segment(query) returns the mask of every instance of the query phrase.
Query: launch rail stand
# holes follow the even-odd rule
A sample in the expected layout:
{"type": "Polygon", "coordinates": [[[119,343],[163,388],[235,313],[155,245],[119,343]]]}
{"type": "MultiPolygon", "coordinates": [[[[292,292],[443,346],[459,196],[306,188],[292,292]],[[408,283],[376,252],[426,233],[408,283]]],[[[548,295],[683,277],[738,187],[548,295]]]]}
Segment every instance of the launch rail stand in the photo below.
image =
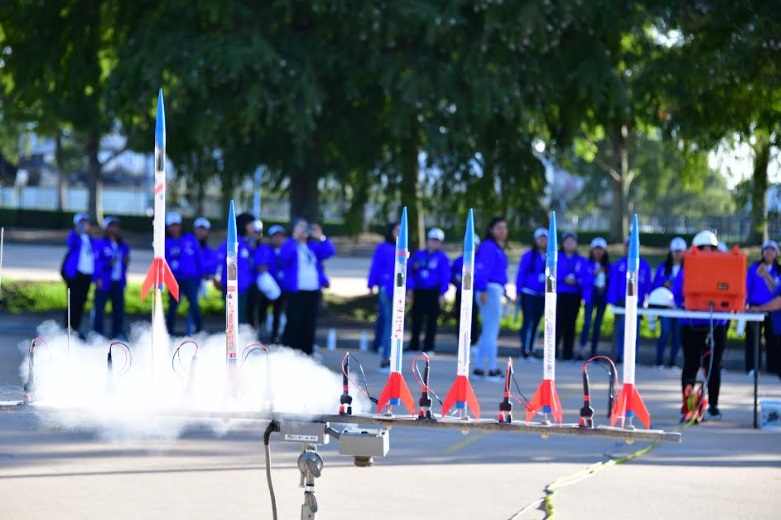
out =
{"type": "Polygon", "coordinates": [[[301,520],[314,520],[317,518],[318,506],[315,491],[315,479],[320,477],[323,469],[323,460],[321,456],[317,451],[316,445],[306,443],[302,445],[302,452],[298,458],[297,465],[301,474],[300,481],[300,485],[304,490],[304,502],[301,508],[301,520]]]}
{"type": "MultiPolygon", "coordinates": [[[[758,394],[759,366],[759,331],[760,325],[765,319],[766,313],[743,313],[696,311],[677,309],[638,308],[637,312],[638,316],[653,316],[686,319],[705,319],[742,321],[749,322],[754,329],[754,364],[755,368],[754,372],[753,411],[753,425],[754,429],[759,429],[758,394]]],[[[624,315],[624,309],[620,307],[612,307],[614,314],[620,315],[624,315]]]]}

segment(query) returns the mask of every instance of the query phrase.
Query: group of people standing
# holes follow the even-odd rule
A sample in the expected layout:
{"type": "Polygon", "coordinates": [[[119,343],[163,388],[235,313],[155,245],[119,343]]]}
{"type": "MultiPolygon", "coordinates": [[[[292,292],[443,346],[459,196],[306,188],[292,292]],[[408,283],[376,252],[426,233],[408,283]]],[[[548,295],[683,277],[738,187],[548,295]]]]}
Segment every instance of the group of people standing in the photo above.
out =
{"type": "MultiPolygon", "coordinates": [[[[311,354],[315,341],[316,320],[321,300],[321,290],[330,285],[322,262],[335,254],[335,246],[325,236],[320,225],[300,218],[293,221],[289,239],[284,227],[276,225],[269,229],[267,242],[263,242],[263,224],[250,213],[242,213],[236,217],[238,240],[238,284],[239,322],[253,325],[258,331],[258,339],[283,344],[311,354]],[[273,314],[270,333],[264,336],[269,308],[273,314]]],[[[130,248],[121,236],[118,217],[106,217],[103,222],[104,238],[92,238],[90,218],[86,213],[78,213],[73,220],[74,227],[67,240],[67,249],[61,271],[70,295],[70,312],[66,312],[65,323],[83,338],[80,328],[90,289],[95,284],[95,292],[91,328],[96,333],[118,339],[126,339],[124,324],[124,303],[130,248]],[[106,334],[104,327],[105,306],[109,300],[112,304],[112,326],[110,334],[106,334]]],[[[179,286],[180,301],[176,300],[169,294],[165,316],[166,326],[170,334],[176,334],[176,322],[179,303],[183,298],[189,302],[184,332],[186,336],[204,330],[200,304],[210,285],[225,293],[226,242],[213,249],[209,244],[211,222],[202,216],[194,220],[192,233],[183,233],[181,216],[174,211],[165,215],[165,258],[179,286]]]]}

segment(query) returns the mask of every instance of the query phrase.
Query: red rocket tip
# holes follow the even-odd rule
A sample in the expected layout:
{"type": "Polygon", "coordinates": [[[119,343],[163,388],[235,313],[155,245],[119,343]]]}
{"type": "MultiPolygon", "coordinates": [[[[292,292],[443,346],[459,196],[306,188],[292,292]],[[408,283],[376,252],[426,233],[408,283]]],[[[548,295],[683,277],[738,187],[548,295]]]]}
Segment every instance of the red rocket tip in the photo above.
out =
{"type": "Polygon", "coordinates": [[[530,402],[526,412],[526,418],[527,422],[531,421],[538,412],[548,413],[552,415],[554,422],[558,424],[562,424],[563,418],[563,413],[560,401],[553,380],[544,379],[541,383],[530,402]]]}
{"type": "Polygon", "coordinates": [[[411,415],[415,415],[414,401],[409,389],[400,372],[391,372],[388,380],[378,400],[377,413],[381,413],[386,406],[396,406],[403,404],[411,415]]]}
{"type": "Polygon", "coordinates": [[[445,417],[454,404],[457,409],[467,409],[471,410],[477,420],[479,420],[480,412],[479,403],[470,382],[465,375],[457,376],[442,405],[442,417],[445,417]]]}
{"type": "Polygon", "coordinates": [[[635,417],[648,429],[650,429],[650,415],[635,385],[625,382],[614,404],[611,416],[611,426],[615,425],[620,419],[621,423],[621,427],[624,428],[626,424],[626,419],[631,419],[635,417]]]}
{"type": "Polygon", "coordinates": [[[179,286],[169,266],[164,258],[154,258],[152,263],[141,286],[141,300],[144,300],[149,292],[153,288],[161,288],[164,284],[177,302],[179,299],[179,286]]]}

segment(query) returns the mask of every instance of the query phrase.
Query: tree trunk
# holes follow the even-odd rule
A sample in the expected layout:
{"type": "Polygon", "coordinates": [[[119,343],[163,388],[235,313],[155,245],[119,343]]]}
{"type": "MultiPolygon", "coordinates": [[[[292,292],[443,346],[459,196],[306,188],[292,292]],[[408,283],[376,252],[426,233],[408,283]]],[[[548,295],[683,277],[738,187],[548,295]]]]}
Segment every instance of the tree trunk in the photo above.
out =
{"type": "Polygon", "coordinates": [[[629,168],[628,145],[628,132],[626,126],[623,126],[620,132],[614,133],[610,140],[613,154],[613,169],[618,178],[614,175],[610,175],[613,199],[609,233],[611,241],[623,243],[629,232],[628,210],[629,202],[629,193],[631,185],[629,168]]]}
{"type": "Polygon", "coordinates": [[[417,121],[413,116],[409,135],[402,140],[401,157],[401,199],[402,207],[407,207],[408,215],[408,223],[409,243],[411,250],[416,246],[422,249],[425,245],[425,232],[424,215],[420,193],[420,188],[418,180],[419,172],[419,137],[417,121]]]}
{"type": "Polygon", "coordinates": [[[98,157],[100,142],[100,134],[90,134],[87,139],[86,150],[88,161],[88,167],[87,171],[89,191],[88,212],[95,222],[100,224],[103,218],[102,197],[102,178],[101,180],[102,166],[98,157]]]}
{"type": "Polygon", "coordinates": [[[754,158],[751,199],[751,230],[749,240],[750,244],[760,244],[768,239],[768,231],[767,227],[768,219],[767,197],[768,183],[768,169],[771,147],[769,136],[762,132],[756,132],[757,143],[752,146],[754,153],[754,158]]]}
{"type": "Polygon", "coordinates": [[[67,210],[67,180],[64,168],[64,156],[62,148],[62,130],[58,129],[56,134],[55,143],[55,162],[57,170],[57,183],[58,185],[56,193],[56,209],[59,211],[67,210]]]}

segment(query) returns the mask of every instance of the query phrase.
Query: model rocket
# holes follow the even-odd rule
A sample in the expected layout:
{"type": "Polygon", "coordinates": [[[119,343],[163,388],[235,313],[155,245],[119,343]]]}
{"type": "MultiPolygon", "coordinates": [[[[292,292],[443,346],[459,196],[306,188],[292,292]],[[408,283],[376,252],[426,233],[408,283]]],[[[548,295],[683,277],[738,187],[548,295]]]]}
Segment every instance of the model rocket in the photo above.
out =
{"type": "Polygon", "coordinates": [[[162,305],[160,295],[164,285],[178,302],[179,297],[179,286],[165,259],[165,245],[164,241],[165,223],[166,178],[165,167],[166,158],[165,151],[166,144],[165,115],[162,88],[159,92],[155,128],[154,169],[155,186],[154,193],[153,242],[153,260],[141,288],[141,299],[144,300],[150,289],[155,288],[155,305],[162,305]]]}
{"type": "Polygon", "coordinates": [[[227,225],[226,258],[226,338],[226,356],[228,391],[230,395],[235,395],[238,389],[238,362],[237,355],[239,312],[238,307],[238,249],[237,226],[233,199],[230,202],[227,225]]]}
{"type": "Polygon", "coordinates": [[[409,257],[407,211],[405,206],[402,212],[399,235],[397,239],[395,262],[392,315],[391,338],[391,353],[389,378],[378,400],[378,414],[388,405],[388,414],[392,413],[392,407],[402,404],[407,408],[410,414],[414,416],[414,401],[407,385],[402,376],[402,365],[404,326],[406,298],[407,264],[409,257]]]}
{"type": "Polygon", "coordinates": [[[540,410],[545,416],[545,422],[549,413],[557,424],[562,424],[562,410],[555,386],[556,321],[557,295],[556,291],[557,263],[557,234],[555,212],[551,212],[546,259],[545,280],[544,338],[544,358],[543,362],[544,372],[543,380],[527,407],[526,420],[530,421],[540,410]]]}
{"type": "Polygon", "coordinates": [[[635,367],[636,353],[638,293],[639,253],[639,231],[637,214],[634,214],[630,236],[626,276],[627,280],[626,287],[625,307],[624,350],[623,385],[613,406],[613,412],[611,416],[611,425],[614,425],[620,418],[622,427],[632,427],[632,419],[636,416],[646,428],[650,428],[650,416],[635,386],[635,367]]]}
{"type": "Polygon", "coordinates": [[[458,340],[457,372],[455,382],[448,393],[442,406],[442,416],[444,417],[454,404],[459,411],[461,418],[468,419],[467,408],[471,410],[477,420],[479,419],[480,409],[477,399],[468,378],[470,362],[471,330],[473,303],[474,259],[475,255],[474,244],[474,227],[473,210],[469,209],[464,242],[462,276],[462,293],[460,313],[460,324],[458,340]]]}

